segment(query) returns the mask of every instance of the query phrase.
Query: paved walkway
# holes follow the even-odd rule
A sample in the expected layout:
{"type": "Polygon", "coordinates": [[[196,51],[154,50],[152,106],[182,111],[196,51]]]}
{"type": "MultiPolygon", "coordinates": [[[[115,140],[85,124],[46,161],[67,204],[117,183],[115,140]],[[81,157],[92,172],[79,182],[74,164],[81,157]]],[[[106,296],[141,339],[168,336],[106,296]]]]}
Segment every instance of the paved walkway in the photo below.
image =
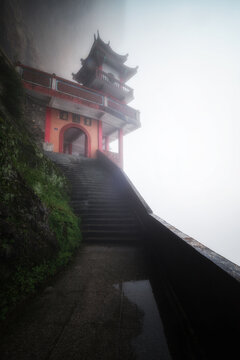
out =
{"type": "MultiPolygon", "coordinates": [[[[79,359],[83,360],[102,359],[133,359],[140,358],[134,353],[133,340],[141,334],[142,329],[143,313],[139,307],[124,296],[122,284],[127,281],[148,279],[141,249],[133,246],[84,245],[81,249],[68,269],[61,274],[53,285],[46,288],[18,317],[17,321],[5,330],[5,334],[1,339],[0,351],[2,360],[9,359],[20,360],[37,359],[42,360],[79,359]]],[[[166,346],[163,347],[163,359],[168,359],[166,346]]],[[[149,359],[155,358],[148,355],[149,359]]]]}

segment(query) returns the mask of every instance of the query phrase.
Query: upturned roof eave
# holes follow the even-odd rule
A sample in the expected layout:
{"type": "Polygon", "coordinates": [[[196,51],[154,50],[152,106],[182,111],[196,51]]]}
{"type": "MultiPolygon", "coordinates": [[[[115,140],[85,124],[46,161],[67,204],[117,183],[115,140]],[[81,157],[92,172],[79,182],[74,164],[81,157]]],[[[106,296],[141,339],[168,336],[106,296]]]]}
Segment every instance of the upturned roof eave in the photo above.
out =
{"type": "Polygon", "coordinates": [[[72,74],[73,80],[74,80],[80,83],[84,82],[84,76],[85,78],[84,73],[85,73],[89,71],[86,66],[83,65],[79,70],[78,72],[74,74],[73,72],[72,74]]]}
{"type": "MultiPolygon", "coordinates": [[[[121,74],[121,79],[126,82],[127,81],[137,73],[138,67],[138,66],[134,68],[126,66],[124,63],[121,67],[117,67],[115,66],[114,68],[119,71],[120,76],[121,74]]],[[[84,61],[82,66],[77,73],[73,74],[72,75],[74,80],[80,82],[84,81],[84,78],[88,76],[86,74],[91,72],[93,72],[88,69],[85,61],[84,61]]],[[[98,69],[97,68],[97,66],[96,66],[94,70],[98,69]]]]}
{"type": "Polygon", "coordinates": [[[100,37],[98,32],[97,38],[94,34],[94,42],[90,50],[89,55],[85,59],[81,59],[82,65],[80,69],[76,74],[72,74],[74,80],[79,82],[83,82],[85,77],[87,72],[88,73],[91,71],[87,68],[87,64],[89,59],[95,59],[95,70],[104,63],[107,63],[117,70],[118,70],[121,75],[122,80],[126,81],[130,79],[134,75],[136,74],[138,67],[133,68],[128,66],[124,64],[127,59],[128,54],[124,55],[120,55],[113,51],[111,47],[110,48],[110,43],[104,43],[100,37]]]}
{"type": "Polygon", "coordinates": [[[124,70],[121,75],[122,80],[127,81],[137,73],[138,67],[138,66],[134,68],[126,66],[125,64],[124,66],[124,70]]]}
{"type": "Polygon", "coordinates": [[[114,58],[115,61],[120,63],[123,64],[125,63],[128,57],[128,54],[122,55],[119,54],[114,51],[110,46],[110,41],[107,43],[105,43],[100,37],[98,32],[98,34],[97,38],[94,34],[94,42],[90,51],[89,55],[95,53],[93,52],[97,50],[101,50],[106,54],[104,55],[109,55],[109,56],[114,58]]]}

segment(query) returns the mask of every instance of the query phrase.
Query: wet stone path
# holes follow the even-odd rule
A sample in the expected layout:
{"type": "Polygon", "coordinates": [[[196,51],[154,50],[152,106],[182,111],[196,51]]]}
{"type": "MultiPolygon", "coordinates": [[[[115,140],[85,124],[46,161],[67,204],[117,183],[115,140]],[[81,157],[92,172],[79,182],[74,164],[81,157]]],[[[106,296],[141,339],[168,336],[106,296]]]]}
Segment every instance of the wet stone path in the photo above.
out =
{"type": "Polygon", "coordinates": [[[17,317],[16,321],[8,326],[1,335],[0,353],[2,360],[26,360],[30,359],[45,360],[82,359],[80,360],[110,359],[171,360],[162,324],[152,292],[143,255],[141,248],[131,245],[121,245],[110,246],[104,245],[84,245],[67,269],[61,273],[52,285],[48,287],[29,304],[17,317]]]}

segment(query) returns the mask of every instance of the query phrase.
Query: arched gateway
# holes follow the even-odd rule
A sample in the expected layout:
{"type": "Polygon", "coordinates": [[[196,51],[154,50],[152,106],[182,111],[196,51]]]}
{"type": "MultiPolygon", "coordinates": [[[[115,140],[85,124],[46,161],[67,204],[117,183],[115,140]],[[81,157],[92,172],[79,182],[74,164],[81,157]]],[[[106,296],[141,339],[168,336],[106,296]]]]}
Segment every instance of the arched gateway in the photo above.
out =
{"type": "Polygon", "coordinates": [[[97,150],[102,152],[121,167],[123,166],[123,136],[135,130],[140,127],[139,112],[127,105],[133,98],[133,90],[125,83],[137,72],[137,68],[132,68],[126,65],[127,55],[121,55],[112,50],[109,44],[104,42],[97,34],[88,56],[81,60],[81,66],[78,72],[72,75],[74,82],[18,63],[17,68],[22,78],[25,89],[32,99],[36,98],[37,102],[41,101],[46,110],[45,120],[42,111],[37,122],[39,122],[41,131],[44,135],[43,146],[45,150],[85,156],[91,158],[97,158],[97,150]],[[109,144],[118,139],[118,152],[110,151],[109,144]]]}
{"type": "Polygon", "coordinates": [[[80,125],[71,123],[64,126],[61,130],[59,136],[59,152],[64,153],[76,155],[80,155],[88,157],[91,157],[91,147],[90,136],[86,129],[84,128],[80,125]]]}

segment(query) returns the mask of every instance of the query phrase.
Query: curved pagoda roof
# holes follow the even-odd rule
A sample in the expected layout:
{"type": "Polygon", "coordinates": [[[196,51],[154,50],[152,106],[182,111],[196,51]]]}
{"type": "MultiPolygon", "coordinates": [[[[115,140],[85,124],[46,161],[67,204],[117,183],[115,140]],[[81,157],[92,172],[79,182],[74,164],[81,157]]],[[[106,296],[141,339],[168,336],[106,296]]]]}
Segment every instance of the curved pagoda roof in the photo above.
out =
{"type": "Polygon", "coordinates": [[[74,80],[85,85],[87,85],[89,77],[92,77],[93,73],[105,63],[109,65],[118,71],[122,79],[125,83],[129,79],[136,74],[138,67],[132,68],[124,64],[128,58],[128,54],[124,55],[117,54],[110,46],[110,42],[106,43],[101,39],[98,32],[97,38],[94,34],[94,41],[89,54],[86,59],[81,59],[82,66],[76,74],[72,74],[74,80]]]}

